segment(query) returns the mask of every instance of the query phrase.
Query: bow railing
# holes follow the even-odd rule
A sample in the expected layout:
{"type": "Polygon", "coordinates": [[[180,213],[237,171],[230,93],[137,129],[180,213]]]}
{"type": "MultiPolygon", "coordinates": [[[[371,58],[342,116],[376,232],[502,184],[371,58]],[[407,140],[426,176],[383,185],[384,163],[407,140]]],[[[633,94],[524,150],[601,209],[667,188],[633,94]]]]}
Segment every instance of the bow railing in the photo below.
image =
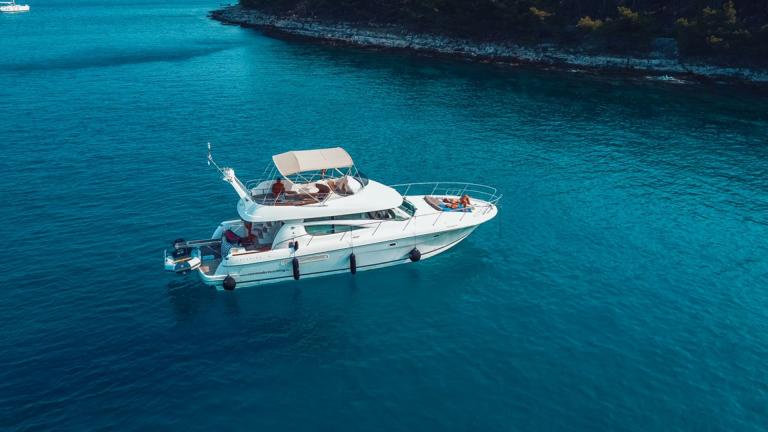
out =
{"type": "Polygon", "coordinates": [[[413,195],[418,195],[442,197],[461,197],[464,195],[469,195],[470,199],[475,198],[494,205],[503,197],[496,188],[490,186],[463,182],[417,182],[394,185],[390,186],[399,192],[402,196],[413,195]]]}

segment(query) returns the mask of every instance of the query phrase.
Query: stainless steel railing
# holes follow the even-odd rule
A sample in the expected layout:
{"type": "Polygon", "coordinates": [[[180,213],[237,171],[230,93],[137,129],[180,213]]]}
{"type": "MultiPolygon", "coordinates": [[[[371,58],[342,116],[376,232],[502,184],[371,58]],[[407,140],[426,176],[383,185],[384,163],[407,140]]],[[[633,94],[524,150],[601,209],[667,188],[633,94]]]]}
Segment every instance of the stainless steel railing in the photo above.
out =
{"type": "MultiPolygon", "coordinates": [[[[471,205],[452,210],[436,210],[432,212],[422,213],[411,216],[401,230],[406,230],[414,220],[424,220],[428,218],[433,218],[431,225],[435,226],[446,213],[450,214],[461,213],[460,222],[466,218],[486,214],[496,206],[503,196],[496,188],[485,185],[463,182],[415,182],[389,186],[396,190],[405,197],[422,196],[448,197],[459,198],[464,195],[469,195],[471,205]]],[[[339,225],[354,225],[359,227],[372,228],[371,237],[376,235],[381,225],[389,220],[373,220],[361,223],[337,223],[330,219],[327,223],[339,225]]],[[[315,235],[309,234],[301,234],[272,245],[273,249],[279,248],[284,244],[309,237],[309,241],[305,246],[310,244],[315,235]]],[[[351,237],[352,230],[344,231],[338,241],[343,242],[349,232],[351,237]]]]}
{"type": "Polygon", "coordinates": [[[462,182],[416,182],[389,186],[396,190],[404,196],[411,195],[441,196],[460,197],[466,194],[470,196],[470,199],[475,198],[494,205],[503,197],[496,188],[490,186],[472,183],[462,182]]]}

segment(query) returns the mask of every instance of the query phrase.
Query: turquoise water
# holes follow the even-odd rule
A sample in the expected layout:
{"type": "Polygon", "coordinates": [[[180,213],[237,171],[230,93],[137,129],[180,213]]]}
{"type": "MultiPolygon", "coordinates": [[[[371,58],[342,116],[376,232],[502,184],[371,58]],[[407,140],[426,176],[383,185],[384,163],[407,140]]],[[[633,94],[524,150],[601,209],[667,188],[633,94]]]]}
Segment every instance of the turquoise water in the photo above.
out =
{"type": "Polygon", "coordinates": [[[205,13],[219,5],[210,1],[132,2],[32,2],[32,13],[0,17],[0,140],[1,146],[0,234],[5,243],[0,314],[0,429],[7,430],[496,430],[759,431],[768,424],[768,99],[743,88],[667,85],[648,81],[496,67],[282,41],[208,20],[205,13]],[[235,194],[205,162],[205,142],[212,141],[217,160],[235,167],[243,178],[258,177],[272,154],[290,149],[343,145],[368,175],[385,182],[452,180],[492,184],[506,194],[498,217],[451,251],[426,262],[376,271],[221,293],[204,286],[194,278],[162,273],[161,252],[175,237],[207,237],[220,221],[235,216],[235,194]]]}

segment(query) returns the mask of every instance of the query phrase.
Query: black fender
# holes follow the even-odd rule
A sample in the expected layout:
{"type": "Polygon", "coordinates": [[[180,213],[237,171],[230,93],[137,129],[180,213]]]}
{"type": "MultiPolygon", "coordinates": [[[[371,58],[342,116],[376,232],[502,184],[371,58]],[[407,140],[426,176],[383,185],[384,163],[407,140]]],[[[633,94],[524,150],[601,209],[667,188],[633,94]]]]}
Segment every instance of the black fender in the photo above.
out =
{"type": "Polygon", "coordinates": [[[356,258],[355,254],[351,253],[349,257],[349,261],[350,269],[351,274],[356,274],[357,269],[356,258]]]}
{"type": "Polygon", "coordinates": [[[409,253],[409,259],[413,262],[418,262],[421,258],[421,253],[417,248],[413,248],[409,253]]]}
{"type": "Polygon", "coordinates": [[[300,279],[300,273],[299,262],[298,258],[294,257],[292,261],[293,277],[296,281],[300,279]]]}
{"type": "Polygon", "coordinates": [[[228,275],[227,275],[223,281],[223,288],[226,290],[231,291],[235,289],[236,285],[236,281],[232,276],[228,275]]]}

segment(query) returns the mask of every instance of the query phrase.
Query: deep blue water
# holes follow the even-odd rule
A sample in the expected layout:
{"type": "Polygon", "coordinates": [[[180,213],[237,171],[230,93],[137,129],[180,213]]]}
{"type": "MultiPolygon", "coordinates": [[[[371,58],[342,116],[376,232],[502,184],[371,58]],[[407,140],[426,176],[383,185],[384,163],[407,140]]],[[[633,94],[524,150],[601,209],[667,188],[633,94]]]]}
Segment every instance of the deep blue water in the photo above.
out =
{"type": "Polygon", "coordinates": [[[496,67],[282,41],[208,20],[205,13],[219,4],[211,1],[129,2],[33,0],[31,14],[0,17],[0,174],[0,237],[4,241],[2,289],[0,296],[0,430],[384,430],[759,431],[768,426],[768,100],[746,89],[712,86],[676,86],[637,80],[496,67]],[[448,253],[415,265],[224,293],[162,271],[161,252],[174,237],[207,237],[220,221],[235,216],[235,194],[204,161],[207,140],[219,161],[236,167],[243,179],[258,177],[274,152],[342,144],[369,176],[387,182],[454,180],[492,184],[506,194],[498,217],[448,253]]]}

